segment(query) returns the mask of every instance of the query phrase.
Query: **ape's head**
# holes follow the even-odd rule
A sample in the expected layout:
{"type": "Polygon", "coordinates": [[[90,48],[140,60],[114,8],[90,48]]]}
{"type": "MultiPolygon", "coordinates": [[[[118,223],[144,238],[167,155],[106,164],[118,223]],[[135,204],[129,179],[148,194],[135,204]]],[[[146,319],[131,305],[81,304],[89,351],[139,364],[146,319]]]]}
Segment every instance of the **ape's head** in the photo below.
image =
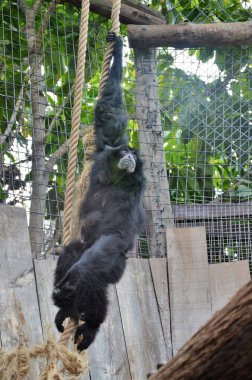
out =
{"type": "Polygon", "coordinates": [[[113,161],[117,160],[117,166],[120,170],[124,170],[128,173],[134,173],[136,167],[141,161],[137,150],[130,147],[126,145],[122,145],[118,147],[113,147],[106,146],[106,150],[110,151],[111,155],[111,159],[113,156],[113,161]]]}

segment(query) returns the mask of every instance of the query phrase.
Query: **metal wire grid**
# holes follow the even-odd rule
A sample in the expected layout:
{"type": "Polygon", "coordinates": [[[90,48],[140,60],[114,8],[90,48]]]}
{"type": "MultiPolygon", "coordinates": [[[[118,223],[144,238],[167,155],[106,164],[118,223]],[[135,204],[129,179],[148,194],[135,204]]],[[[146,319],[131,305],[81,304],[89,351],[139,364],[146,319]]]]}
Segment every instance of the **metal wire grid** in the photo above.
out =
{"type": "Polygon", "coordinates": [[[238,1],[234,0],[226,1],[217,1],[213,0],[207,1],[203,0],[195,1],[173,0],[163,2],[159,1],[142,0],[140,3],[153,6],[165,16],[169,24],[175,24],[183,22],[207,23],[220,22],[232,22],[245,21],[251,18],[252,5],[250,0],[238,1]]]}
{"type": "MultiPolygon", "coordinates": [[[[42,92],[46,100],[45,121],[45,143],[43,157],[45,161],[44,175],[49,175],[46,191],[40,191],[41,197],[44,202],[44,207],[36,211],[44,218],[44,222],[41,226],[41,241],[34,241],[44,253],[59,241],[62,230],[61,219],[62,214],[66,181],[67,161],[67,147],[60,153],[60,149],[70,136],[71,124],[71,117],[79,31],[79,12],[69,7],[58,6],[55,14],[50,18],[37,59],[41,59],[41,74],[37,80],[42,82],[42,92]],[[56,160],[58,154],[60,159],[56,160]]],[[[4,204],[22,206],[26,208],[29,220],[32,195],[32,182],[31,161],[41,158],[37,152],[32,153],[33,136],[31,87],[30,76],[31,70],[29,53],[26,40],[26,23],[25,16],[18,5],[8,0],[4,0],[0,8],[0,50],[1,54],[0,65],[0,99],[1,129],[1,171],[0,202],[4,204]],[[21,94],[21,103],[17,106],[21,94]]],[[[99,76],[106,43],[104,36],[109,25],[105,23],[103,27],[95,15],[90,15],[89,42],[87,51],[85,75],[87,80],[87,84],[84,89],[83,99],[82,126],[93,123],[93,114],[94,102],[98,94],[99,76]]],[[[46,13],[43,6],[38,12],[36,19],[37,30],[46,13]]],[[[83,153],[82,144],[80,140],[79,159],[79,165],[77,172],[81,170],[83,162],[83,153]]],[[[45,185],[40,182],[41,188],[45,185]]]]}
{"type": "MultiPolygon", "coordinates": [[[[184,217],[177,218],[174,210],[176,226],[205,225],[207,229],[209,256],[210,262],[250,258],[251,246],[250,231],[250,214],[234,211],[230,217],[225,216],[226,202],[250,202],[250,178],[251,156],[250,148],[251,128],[251,102],[248,97],[240,96],[239,91],[251,90],[251,73],[246,69],[251,51],[245,48],[238,50],[219,50],[219,68],[210,59],[204,64],[186,51],[167,49],[160,49],[158,56],[158,73],[160,88],[160,105],[162,126],[165,138],[164,144],[172,205],[212,204],[218,202],[219,213],[217,217],[202,219],[192,218],[184,211],[184,217]],[[242,192],[232,183],[242,178],[247,186],[247,191],[243,186],[242,192]],[[227,181],[224,169],[228,170],[235,165],[233,177],[227,181]],[[228,102],[224,95],[229,92],[231,94],[228,102]],[[225,74],[228,68],[230,73],[228,78],[225,74]],[[240,116],[234,121],[233,114],[240,116]],[[237,90],[231,92],[235,84],[237,90]],[[222,161],[228,157],[228,162],[222,161]]],[[[6,7],[1,9],[1,35],[0,46],[2,58],[0,62],[0,106],[2,117],[2,132],[3,136],[25,82],[24,97],[14,124],[5,144],[1,144],[2,169],[1,178],[2,187],[1,198],[2,203],[25,206],[29,214],[31,195],[31,183],[29,175],[31,170],[31,150],[32,149],[30,83],[26,80],[29,69],[29,61],[25,49],[24,16],[10,1],[5,0],[6,7]]],[[[52,132],[46,143],[46,162],[50,155],[54,154],[69,136],[72,105],[72,93],[75,74],[78,33],[78,14],[70,16],[60,8],[51,19],[43,44],[44,92],[49,100],[46,111],[46,130],[52,132]]],[[[67,152],[53,166],[54,171],[50,176],[46,192],[46,209],[44,221],[42,239],[42,252],[48,252],[53,245],[60,243],[61,225],[60,221],[63,207],[65,180],[67,164],[67,152]]],[[[94,100],[97,96],[102,53],[105,49],[104,29],[109,29],[107,24],[102,28],[96,16],[92,15],[90,21],[89,47],[87,52],[86,73],[87,82],[84,93],[82,119],[83,125],[92,124],[94,100]]],[[[130,116],[129,130],[133,145],[138,145],[137,124],[135,118],[134,90],[135,86],[133,57],[129,55],[125,62],[125,79],[124,83],[126,103],[130,116]]],[[[145,256],[151,254],[146,237],[140,237],[138,255],[145,256]]],[[[217,51],[211,52],[201,49],[194,53],[209,58],[211,53],[216,62],[217,51]]],[[[83,157],[80,148],[79,163],[79,170],[81,170],[83,157]]],[[[159,187],[159,178],[152,178],[159,187]]],[[[42,8],[40,18],[44,14],[42,8]]]]}
{"type": "Polygon", "coordinates": [[[164,146],[166,155],[168,176],[171,199],[173,206],[175,222],[176,226],[197,226],[202,225],[206,227],[210,262],[230,261],[248,258],[251,262],[251,191],[251,145],[252,123],[251,111],[252,107],[251,92],[252,74],[250,69],[252,48],[247,47],[231,49],[219,49],[212,51],[203,49],[194,51],[166,49],[160,49],[159,53],[162,60],[165,56],[170,63],[170,67],[160,65],[158,73],[160,86],[160,106],[165,139],[164,146]],[[194,54],[213,57],[205,63],[196,59],[194,54]]]}

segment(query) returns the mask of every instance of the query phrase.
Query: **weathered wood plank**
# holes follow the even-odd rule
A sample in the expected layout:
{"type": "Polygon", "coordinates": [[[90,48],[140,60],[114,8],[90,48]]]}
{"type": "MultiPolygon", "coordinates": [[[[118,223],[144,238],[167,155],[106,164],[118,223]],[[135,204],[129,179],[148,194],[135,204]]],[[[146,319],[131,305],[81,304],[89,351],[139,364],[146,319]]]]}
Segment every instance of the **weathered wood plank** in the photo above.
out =
{"type": "Polygon", "coordinates": [[[211,314],[210,284],[207,257],[206,235],[204,227],[196,227],[194,228],[183,228],[167,229],[167,247],[169,282],[170,298],[173,351],[174,355],[180,347],[210,318],[211,314]]]}
{"type": "Polygon", "coordinates": [[[221,203],[212,204],[208,204],[202,205],[204,204],[178,205],[173,205],[172,208],[175,220],[177,221],[182,220],[203,220],[208,219],[210,220],[222,217],[222,218],[239,217],[244,218],[252,214],[252,202],[244,202],[242,203],[227,203],[219,204],[221,203]]]}
{"type": "Polygon", "coordinates": [[[122,324],[115,285],[109,288],[109,297],[110,301],[109,312],[105,322],[100,328],[100,330],[94,342],[90,347],[89,351],[90,369],[91,379],[108,380],[131,380],[131,377],[129,365],[122,324]]]}
{"type": "MultiPolygon", "coordinates": [[[[15,348],[21,340],[30,347],[36,344],[41,343],[43,339],[36,290],[30,244],[25,210],[21,208],[8,206],[0,206],[0,304],[0,342],[3,347],[7,349],[15,348]]],[[[38,378],[38,367],[32,363],[32,367],[29,374],[29,379],[33,380],[38,378]]]]}
{"type": "MultiPolygon", "coordinates": [[[[89,361],[91,377],[94,379],[105,380],[118,380],[131,379],[127,355],[122,326],[116,291],[114,287],[111,287],[109,292],[110,302],[109,313],[105,322],[101,327],[95,341],[89,349],[89,361]]],[[[47,332],[49,324],[58,340],[59,334],[54,324],[54,320],[57,309],[52,303],[51,296],[53,285],[53,274],[56,264],[56,260],[50,259],[45,260],[35,260],[35,264],[38,286],[38,290],[43,327],[47,332]]],[[[89,379],[88,370],[80,379],[89,379]]]]}
{"type": "Polygon", "coordinates": [[[116,286],[121,314],[129,361],[131,374],[133,380],[144,380],[148,372],[154,371],[158,362],[164,362],[168,359],[162,327],[151,276],[149,260],[140,259],[128,259],[127,264],[127,268],[122,279],[116,286]]]}
{"type": "MultiPolygon", "coordinates": [[[[46,336],[53,333],[55,339],[58,340],[60,335],[55,325],[54,320],[58,308],[54,306],[51,298],[53,287],[53,276],[57,261],[57,259],[50,257],[45,260],[41,259],[34,260],[34,265],[36,274],[38,294],[41,316],[42,325],[45,338],[46,336]]],[[[89,372],[88,368],[82,376],[80,380],[90,380],[89,372]]],[[[68,348],[75,350],[74,345],[70,343],[68,348]]]]}
{"type": "Polygon", "coordinates": [[[53,276],[57,261],[58,260],[52,257],[45,259],[34,259],[34,265],[36,276],[37,288],[38,294],[43,332],[45,337],[47,336],[48,332],[53,334],[56,340],[59,340],[60,335],[55,325],[54,320],[58,308],[53,305],[52,297],[53,283],[53,276]]]}
{"type": "Polygon", "coordinates": [[[210,283],[211,290],[212,308],[212,312],[215,312],[225,306],[226,303],[230,301],[230,300],[238,290],[250,280],[249,265],[247,260],[234,262],[214,264],[209,265],[210,283]]]}
{"type": "Polygon", "coordinates": [[[168,283],[167,260],[166,258],[152,258],[149,259],[152,277],[156,296],[160,315],[164,337],[165,339],[166,349],[168,354],[168,358],[172,358],[172,353],[171,330],[171,321],[169,300],[168,283]]]}

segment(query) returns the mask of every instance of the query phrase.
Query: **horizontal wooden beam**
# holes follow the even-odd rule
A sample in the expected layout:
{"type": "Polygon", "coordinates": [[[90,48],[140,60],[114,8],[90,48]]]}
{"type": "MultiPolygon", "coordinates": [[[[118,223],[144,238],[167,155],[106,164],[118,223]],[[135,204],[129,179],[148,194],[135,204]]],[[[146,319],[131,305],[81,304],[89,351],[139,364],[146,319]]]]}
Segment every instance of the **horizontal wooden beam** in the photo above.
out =
{"type": "Polygon", "coordinates": [[[199,24],[188,23],[171,25],[128,25],[128,33],[129,43],[131,48],[137,48],[168,47],[184,48],[199,47],[210,47],[229,46],[252,45],[252,21],[247,22],[227,23],[199,24]]]}
{"type": "MultiPolygon", "coordinates": [[[[146,6],[139,4],[137,0],[122,0],[120,15],[120,21],[124,24],[144,24],[142,25],[151,24],[158,25],[162,24],[166,24],[166,19],[157,11],[146,6]]],[[[91,11],[107,18],[111,18],[112,0],[90,0],[90,9],[91,11]]],[[[62,2],[73,5],[80,8],[82,1],[80,0],[61,0],[62,2]]]]}
{"type": "Polygon", "coordinates": [[[175,221],[192,220],[207,220],[222,218],[233,218],[237,217],[241,218],[245,218],[252,215],[252,202],[245,202],[243,203],[222,203],[199,205],[201,204],[177,205],[173,205],[172,208],[175,221]]]}

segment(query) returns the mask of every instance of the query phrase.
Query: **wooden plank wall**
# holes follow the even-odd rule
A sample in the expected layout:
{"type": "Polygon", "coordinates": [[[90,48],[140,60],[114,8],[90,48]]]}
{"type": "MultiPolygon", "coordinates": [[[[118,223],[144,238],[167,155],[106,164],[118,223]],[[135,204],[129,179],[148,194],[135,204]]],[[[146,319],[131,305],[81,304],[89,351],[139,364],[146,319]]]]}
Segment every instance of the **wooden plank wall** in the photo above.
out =
{"type": "MultiPolygon", "coordinates": [[[[167,229],[168,259],[128,259],[126,272],[119,283],[109,289],[110,305],[108,318],[102,326],[93,345],[89,348],[90,365],[81,380],[100,379],[98,380],[145,380],[147,373],[155,370],[157,363],[167,361],[180,347],[216,310],[224,305],[240,286],[249,281],[248,261],[208,265],[206,243],[205,229],[201,227],[167,229]]],[[[0,345],[8,349],[14,348],[22,338],[30,346],[41,342],[50,330],[58,340],[59,335],[54,325],[56,310],[52,303],[51,297],[53,277],[56,261],[52,258],[45,260],[34,260],[34,265],[37,283],[37,292],[32,262],[25,211],[14,207],[0,207],[0,237],[1,241],[0,288],[0,345]]],[[[30,379],[38,380],[38,370],[35,365],[30,374],[30,379]]]]}
{"type": "Polygon", "coordinates": [[[215,264],[208,265],[209,266],[211,293],[212,309],[212,313],[220,309],[231,299],[235,292],[250,280],[249,266],[247,260],[242,261],[232,262],[227,263],[215,264]]]}
{"type": "MultiPolygon", "coordinates": [[[[0,345],[6,349],[13,349],[21,342],[31,346],[42,342],[42,331],[36,289],[28,230],[25,210],[21,208],[8,206],[0,206],[0,345]]],[[[38,379],[38,365],[33,365],[29,375],[30,380],[38,379]]]]}
{"type": "MultiPolygon", "coordinates": [[[[83,375],[82,380],[94,379],[105,380],[144,380],[149,372],[155,370],[157,363],[167,361],[171,356],[171,341],[169,330],[165,325],[167,320],[169,326],[169,308],[166,259],[157,262],[152,261],[151,266],[149,260],[133,259],[128,259],[126,272],[117,286],[111,287],[109,292],[110,302],[109,314],[105,322],[101,327],[93,345],[89,348],[89,370],[83,375]],[[158,281],[158,275],[157,271],[161,264],[164,264],[158,281]],[[156,279],[156,286],[153,285],[152,274],[156,279]],[[163,308],[160,314],[158,304],[163,308]]],[[[57,339],[58,335],[54,326],[54,317],[57,309],[52,306],[51,296],[53,273],[56,263],[52,258],[45,260],[35,260],[35,266],[42,324],[44,331],[48,331],[48,326],[52,326],[57,339]]]]}
{"type": "Polygon", "coordinates": [[[176,353],[181,346],[209,319],[211,315],[225,305],[241,286],[245,285],[250,280],[249,265],[247,260],[236,262],[212,264],[208,264],[207,259],[207,255],[206,232],[204,227],[193,227],[191,228],[175,228],[167,229],[167,250],[168,266],[169,288],[172,336],[173,353],[176,353]]]}
{"type": "Polygon", "coordinates": [[[208,267],[206,237],[204,227],[197,227],[195,228],[175,228],[167,229],[167,249],[168,261],[169,283],[171,310],[171,324],[172,330],[173,352],[175,353],[198,329],[202,325],[211,317],[211,308],[210,285],[208,267]]]}

